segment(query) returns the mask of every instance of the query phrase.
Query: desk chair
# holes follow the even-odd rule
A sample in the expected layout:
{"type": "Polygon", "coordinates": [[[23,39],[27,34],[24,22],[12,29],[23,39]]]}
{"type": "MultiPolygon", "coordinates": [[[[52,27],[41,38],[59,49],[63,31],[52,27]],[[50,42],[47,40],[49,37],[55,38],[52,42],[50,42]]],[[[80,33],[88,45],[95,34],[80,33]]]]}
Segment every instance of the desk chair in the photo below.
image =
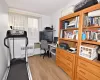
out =
{"type": "Polygon", "coordinates": [[[40,44],[41,50],[44,50],[45,51],[44,54],[42,54],[39,56],[43,55],[43,60],[45,56],[48,56],[49,58],[49,51],[47,50],[49,50],[48,46],[48,42],[45,40],[41,40],[41,46],[40,44]]]}

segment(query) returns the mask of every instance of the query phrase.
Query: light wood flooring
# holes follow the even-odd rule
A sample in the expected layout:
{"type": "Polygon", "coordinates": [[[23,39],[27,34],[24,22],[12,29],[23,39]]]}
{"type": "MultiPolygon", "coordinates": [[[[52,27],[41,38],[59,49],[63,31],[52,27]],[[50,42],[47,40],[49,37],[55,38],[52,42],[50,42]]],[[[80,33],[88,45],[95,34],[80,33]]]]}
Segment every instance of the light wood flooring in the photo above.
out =
{"type": "Polygon", "coordinates": [[[71,80],[65,72],[57,66],[55,60],[54,60],[51,58],[46,57],[43,59],[42,55],[41,57],[39,56],[34,56],[29,58],[29,63],[32,75],[33,80],[71,80]]]}

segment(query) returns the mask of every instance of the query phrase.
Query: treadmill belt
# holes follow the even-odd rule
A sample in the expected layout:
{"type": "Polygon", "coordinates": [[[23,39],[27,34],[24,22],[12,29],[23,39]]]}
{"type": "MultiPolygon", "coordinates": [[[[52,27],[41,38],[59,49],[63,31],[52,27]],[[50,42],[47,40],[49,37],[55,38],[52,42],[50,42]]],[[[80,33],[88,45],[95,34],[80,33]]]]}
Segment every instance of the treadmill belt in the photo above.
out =
{"type": "Polygon", "coordinates": [[[10,67],[10,69],[7,80],[30,80],[28,78],[28,74],[27,70],[26,63],[23,62],[19,64],[15,64],[10,67]]]}

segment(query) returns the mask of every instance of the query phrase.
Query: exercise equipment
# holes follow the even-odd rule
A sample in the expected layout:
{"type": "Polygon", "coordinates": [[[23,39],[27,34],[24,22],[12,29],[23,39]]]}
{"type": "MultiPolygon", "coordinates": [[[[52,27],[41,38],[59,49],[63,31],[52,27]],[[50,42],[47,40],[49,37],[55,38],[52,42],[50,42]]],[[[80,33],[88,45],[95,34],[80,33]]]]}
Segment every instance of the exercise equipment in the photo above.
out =
{"type": "Polygon", "coordinates": [[[6,80],[32,80],[32,78],[28,62],[27,53],[27,47],[28,43],[27,32],[22,30],[8,30],[6,34],[6,36],[4,40],[4,45],[8,48],[9,52],[9,56],[11,56],[7,59],[9,59],[8,62],[9,60],[8,64],[7,73],[6,80]],[[16,57],[15,54],[16,56],[15,51],[15,44],[17,38],[17,40],[20,39],[24,40],[25,44],[24,49],[25,52],[24,55],[25,53],[24,57],[16,57]],[[14,46],[12,47],[10,47],[11,41],[10,43],[11,39],[13,41],[12,45],[14,46]]]}

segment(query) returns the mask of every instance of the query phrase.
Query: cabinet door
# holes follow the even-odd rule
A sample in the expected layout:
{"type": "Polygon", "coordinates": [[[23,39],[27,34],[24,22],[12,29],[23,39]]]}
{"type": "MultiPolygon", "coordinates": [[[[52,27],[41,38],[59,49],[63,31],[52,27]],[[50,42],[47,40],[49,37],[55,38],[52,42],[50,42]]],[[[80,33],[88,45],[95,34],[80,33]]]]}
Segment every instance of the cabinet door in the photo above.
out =
{"type": "Polygon", "coordinates": [[[65,58],[61,57],[60,59],[63,64],[64,64],[71,69],[72,69],[72,62],[69,61],[65,58]]]}
{"type": "Polygon", "coordinates": [[[67,66],[67,64],[65,64],[65,61],[64,63],[62,57],[59,58],[56,58],[56,64],[62,69],[72,78],[72,69],[67,66]]]}
{"type": "Polygon", "coordinates": [[[65,58],[71,62],[73,62],[74,58],[74,56],[69,54],[68,52],[62,49],[57,48],[57,55],[59,55],[63,57],[64,58],[65,58]]]}

